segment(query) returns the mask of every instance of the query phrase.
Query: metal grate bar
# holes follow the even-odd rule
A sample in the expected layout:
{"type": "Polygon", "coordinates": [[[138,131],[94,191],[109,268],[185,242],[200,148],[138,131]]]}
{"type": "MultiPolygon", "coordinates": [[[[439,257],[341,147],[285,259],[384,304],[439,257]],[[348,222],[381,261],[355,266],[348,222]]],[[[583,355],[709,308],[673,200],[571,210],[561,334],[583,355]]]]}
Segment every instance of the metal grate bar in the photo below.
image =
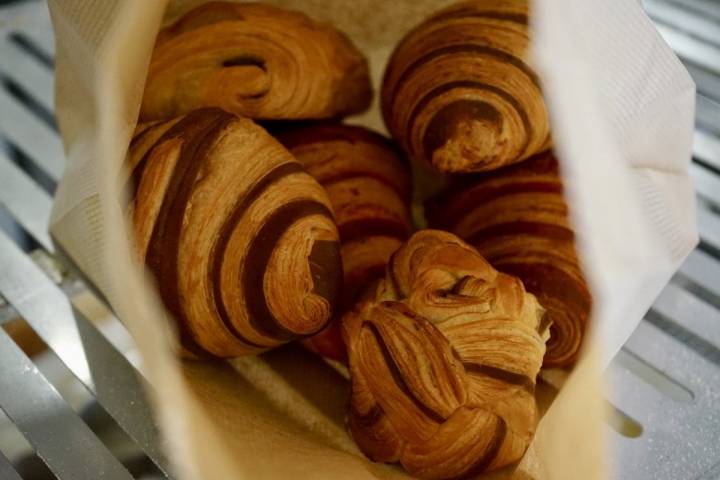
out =
{"type": "MultiPolygon", "coordinates": [[[[50,44],[50,48],[46,47],[42,47],[38,45],[38,41],[27,35],[28,29],[24,29],[24,32],[13,32],[8,35],[8,39],[13,43],[33,57],[41,63],[51,68],[54,66],[54,44],[50,44]]],[[[51,25],[47,25],[45,29],[52,31],[51,25]]]]}
{"type": "Polygon", "coordinates": [[[696,97],[696,123],[703,128],[716,134],[720,133],[720,104],[713,100],[703,95],[698,93],[696,97]]]}
{"type": "Polygon", "coordinates": [[[40,56],[44,56],[51,60],[51,65],[55,54],[55,42],[52,27],[50,20],[47,2],[42,2],[41,6],[46,10],[38,23],[28,26],[30,28],[23,28],[19,35],[23,42],[27,44],[30,49],[37,50],[40,56]]]}
{"type": "Polygon", "coordinates": [[[720,171],[720,140],[718,137],[714,137],[708,133],[700,130],[695,130],[693,140],[693,155],[709,165],[720,171]]]}
{"type": "Polygon", "coordinates": [[[691,293],[670,282],[665,288],[652,307],[664,316],[673,319],[680,325],[696,335],[703,338],[720,349],[720,312],[691,293]]]}
{"type": "Polygon", "coordinates": [[[681,267],[680,272],[689,279],[702,287],[720,297],[720,261],[712,256],[696,248],[688,257],[681,267]]]}
{"type": "Polygon", "coordinates": [[[720,216],[717,215],[710,210],[709,206],[700,199],[697,203],[698,221],[701,239],[716,249],[720,250],[720,216]]]}
{"type": "MultiPolygon", "coordinates": [[[[612,404],[642,425],[647,425],[653,412],[647,408],[648,400],[654,404],[661,403],[667,403],[670,399],[665,399],[662,394],[651,385],[647,383],[639,381],[635,374],[622,366],[617,361],[613,361],[607,369],[606,374],[612,380],[611,385],[616,386],[621,385],[621,388],[611,388],[606,393],[608,400],[612,404]]],[[[623,347],[624,355],[629,354],[635,356],[635,354],[625,347],[623,347]]]]}
{"type": "MultiPolygon", "coordinates": [[[[695,334],[678,323],[673,319],[664,316],[654,309],[651,309],[646,315],[645,320],[668,335],[669,335],[717,367],[720,367],[720,350],[701,336],[695,334]]],[[[695,416],[700,416],[705,417],[708,412],[700,412],[694,411],[695,416]]]]}
{"type": "Polygon", "coordinates": [[[0,478],[4,480],[23,480],[15,471],[12,465],[5,455],[0,452],[0,478]]]}
{"type": "Polygon", "coordinates": [[[13,80],[17,83],[26,87],[31,91],[34,97],[49,111],[53,111],[53,80],[52,71],[35,59],[25,54],[15,43],[7,42],[0,42],[0,56],[3,60],[0,64],[0,72],[13,80]]]}
{"type": "Polygon", "coordinates": [[[621,478],[634,479],[638,478],[657,479],[695,478],[712,468],[720,456],[720,443],[715,440],[720,429],[720,416],[710,414],[717,411],[717,386],[720,382],[720,369],[693,348],[688,348],[678,339],[664,332],[648,321],[643,321],[628,341],[624,348],[691,392],[693,400],[689,402],[678,401],[643,383],[636,377],[616,368],[609,368],[608,375],[611,386],[610,397],[614,404],[633,418],[639,419],[645,429],[641,438],[633,440],[617,435],[613,436],[613,456],[617,465],[621,466],[621,478]]]}
{"type": "Polygon", "coordinates": [[[53,180],[58,181],[63,172],[64,164],[64,157],[62,145],[57,135],[35,116],[15,102],[4,89],[0,89],[0,133],[25,153],[29,155],[53,180]]]}
{"type": "Polygon", "coordinates": [[[690,62],[716,74],[720,74],[720,50],[697,39],[659,23],[656,27],[666,41],[684,61],[690,62]]]}
{"type": "Polygon", "coordinates": [[[51,65],[55,51],[54,38],[47,2],[40,0],[26,0],[8,5],[3,7],[3,13],[6,19],[10,20],[9,25],[0,25],[9,31],[9,38],[20,43],[27,44],[28,50],[36,50],[39,55],[45,57],[51,65]]]}
{"type": "Polygon", "coordinates": [[[697,87],[697,91],[715,100],[720,100],[720,77],[716,76],[704,69],[690,63],[686,63],[685,65],[688,71],[695,82],[697,87]]]}
{"type": "Polygon", "coordinates": [[[167,462],[160,448],[159,435],[154,423],[151,410],[143,391],[143,384],[134,368],[83,315],[75,311],[64,293],[0,230],[0,271],[5,272],[0,278],[0,292],[67,366],[74,375],[82,382],[120,426],[146,453],[163,472],[168,473],[167,462]]]}
{"type": "Polygon", "coordinates": [[[681,7],[668,2],[657,0],[644,0],[643,4],[653,20],[670,26],[686,34],[708,43],[713,44],[720,41],[718,34],[720,27],[715,21],[686,8],[681,7]]]}
{"type": "Polygon", "coordinates": [[[110,480],[130,480],[132,476],[107,449],[67,404],[54,388],[4,331],[0,328],[0,355],[3,360],[0,364],[0,403],[5,413],[16,425],[40,457],[53,472],[61,478],[74,479],[88,479],[102,478],[110,480]]]}
{"type": "Polygon", "coordinates": [[[706,200],[716,205],[720,206],[720,177],[709,170],[696,164],[692,164],[690,168],[690,173],[695,188],[698,194],[706,200]]]}
{"type": "Polygon", "coordinates": [[[0,206],[4,206],[7,210],[28,233],[48,252],[53,252],[54,248],[48,233],[48,227],[52,203],[48,195],[17,166],[0,152],[0,206]]]}
{"type": "Polygon", "coordinates": [[[669,3],[683,7],[693,12],[707,17],[716,20],[720,21],[720,11],[718,10],[716,0],[669,0],[669,3]]]}

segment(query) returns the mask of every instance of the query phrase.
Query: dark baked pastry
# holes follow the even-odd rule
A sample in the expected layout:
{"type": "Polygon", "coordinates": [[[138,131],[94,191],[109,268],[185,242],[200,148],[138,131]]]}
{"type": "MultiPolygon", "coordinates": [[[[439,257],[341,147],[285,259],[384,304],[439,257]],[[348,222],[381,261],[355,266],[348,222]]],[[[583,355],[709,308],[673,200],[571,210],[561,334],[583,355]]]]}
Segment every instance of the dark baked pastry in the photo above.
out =
{"type": "Polygon", "coordinates": [[[520,278],[529,292],[533,293],[547,310],[552,326],[544,362],[545,367],[570,366],[577,359],[587,327],[592,301],[576,252],[573,229],[570,224],[557,162],[550,151],[516,165],[463,180],[465,185],[451,187],[448,192],[428,202],[427,214],[430,226],[452,231],[472,245],[497,269],[520,278]]]}
{"type": "Polygon", "coordinates": [[[289,129],[277,134],[279,139],[304,166],[327,190],[341,237],[341,252],[344,275],[343,291],[337,314],[338,322],[334,321],[321,333],[305,341],[306,345],[321,355],[338,360],[345,360],[345,349],[339,330],[339,316],[354,304],[367,288],[383,277],[388,259],[412,231],[409,207],[411,190],[408,164],[386,138],[367,129],[335,123],[325,123],[289,129]]]}
{"type": "Polygon", "coordinates": [[[177,321],[183,346],[190,353],[230,357],[257,352],[316,333],[324,327],[332,316],[342,278],[339,239],[325,191],[279,143],[253,122],[215,108],[195,110],[183,117],[138,128],[128,155],[132,196],[130,213],[139,256],[155,276],[161,298],[177,321]]]}
{"type": "Polygon", "coordinates": [[[382,87],[382,108],[386,124],[392,135],[412,157],[424,159],[438,170],[445,172],[468,172],[489,170],[522,160],[550,147],[550,129],[546,110],[537,76],[526,61],[528,46],[528,2],[524,0],[473,0],[459,3],[438,12],[407,34],[394,51],[386,70],[382,87]]]}
{"type": "Polygon", "coordinates": [[[159,33],[151,60],[141,108],[141,120],[168,119],[201,107],[215,106],[236,114],[259,119],[329,118],[362,111],[368,107],[371,99],[371,90],[366,60],[347,37],[329,25],[315,22],[302,13],[256,3],[208,2],[188,12],[174,24],[159,33]]]}
{"type": "Polygon", "coordinates": [[[431,479],[468,477],[517,461],[524,453],[534,433],[538,418],[534,389],[545,348],[547,325],[543,320],[543,309],[532,294],[526,293],[519,279],[496,271],[471,247],[450,233],[433,230],[423,230],[413,235],[392,257],[387,272],[374,297],[343,317],[343,332],[347,342],[352,386],[349,425],[354,438],[364,453],[373,460],[385,462],[398,461],[414,476],[431,479]]]}

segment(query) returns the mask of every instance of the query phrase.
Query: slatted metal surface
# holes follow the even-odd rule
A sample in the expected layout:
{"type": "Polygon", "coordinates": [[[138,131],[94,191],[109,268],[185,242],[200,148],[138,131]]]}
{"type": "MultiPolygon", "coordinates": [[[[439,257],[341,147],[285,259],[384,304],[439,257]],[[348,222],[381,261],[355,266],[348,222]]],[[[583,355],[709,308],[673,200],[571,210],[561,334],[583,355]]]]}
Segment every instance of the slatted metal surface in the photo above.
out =
{"type": "Polygon", "coordinates": [[[697,192],[699,225],[701,244],[689,257],[662,293],[609,369],[611,386],[610,403],[641,425],[642,433],[634,439],[613,432],[613,462],[618,478],[637,479],[720,479],[720,3],[712,0],[643,0],[643,5],[665,40],[676,52],[697,84],[697,113],[691,172],[697,192]]]}
{"type": "MultiPolygon", "coordinates": [[[[0,233],[0,298],[4,299],[0,321],[18,317],[23,319],[52,352],[52,358],[31,358],[21,350],[4,330],[0,328],[0,405],[6,416],[4,429],[15,427],[47,469],[20,471],[29,478],[92,479],[164,478],[168,473],[167,462],[160,448],[158,433],[145,395],[142,375],[105,334],[109,328],[100,328],[74,308],[71,297],[78,292],[78,280],[43,267],[33,258],[51,258],[54,250],[47,232],[53,190],[62,173],[64,162],[62,148],[52,115],[53,81],[53,42],[47,7],[43,2],[21,2],[0,8],[0,206],[6,215],[0,233]],[[71,377],[83,387],[90,401],[73,409],[68,393],[56,388],[59,378],[48,378],[36,363],[45,361],[45,371],[52,359],[61,364],[60,375],[71,377]],[[99,424],[96,415],[90,419],[93,409],[101,411],[99,424]],[[41,255],[28,256],[30,249],[38,249],[41,255]]],[[[19,465],[23,457],[9,459],[0,451],[0,477],[9,479],[12,464],[19,465]]]]}
{"type": "MultiPolygon", "coordinates": [[[[53,190],[63,170],[63,154],[52,115],[52,34],[45,3],[30,1],[0,7],[0,324],[14,317],[22,317],[49,348],[55,367],[48,368],[47,359],[29,355],[22,351],[4,329],[0,329],[0,403],[6,418],[0,417],[0,478],[61,478],[162,478],[169,474],[143,388],[144,380],[115,338],[122,327],[113,319],[114,325],[99,325],[75,309],[73,299],[84,289],[77,279],[52,268],[53,248],[46,230],[53,190]],[[60,377],[70,377],[84,394],[88,404],[81,408],[61,386],[60,377]],[[29,474],[21,468],[28,455],[41,461],[44,467],[29,474]],[[108,437],[115,429],[132,448],[130,456],[108,437]],[[101,412],[100,427],[87,412],[93,408],[101,412]]],[[[698,85],[698,106],[692,174],[697,189],[701,245],[692,253],[608,369],[612,387],[607,399],[620,415],[609,430],[613,447],[612,462],[617,479],[720,479],[720,5],[711,0],[644,0],[644,5],[667,41],[678,53],[698,85]]]]}

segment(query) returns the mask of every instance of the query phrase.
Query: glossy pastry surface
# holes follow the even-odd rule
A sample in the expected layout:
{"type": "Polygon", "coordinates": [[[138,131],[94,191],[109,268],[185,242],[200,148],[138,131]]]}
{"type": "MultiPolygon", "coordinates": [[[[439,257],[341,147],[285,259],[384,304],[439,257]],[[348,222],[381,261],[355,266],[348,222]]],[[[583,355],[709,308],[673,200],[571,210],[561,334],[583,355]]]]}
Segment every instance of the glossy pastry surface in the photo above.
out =
{"type": "Polygon", "coordinates": [[[342,278],[339,237],[325,191],[279,143],[253,122],[214,108],[195,111],[174,120],[139,127],[128,154],[130,174],[128,190],[133,192],[130,213],[138,254],[155,278],[161,298],[177,322],[183,346],[190,353],[230,357],[262,351],[292,340],[311,335],[322,329],[332,316],[342,278]]]}
{"type": "Polygon", "coordinates": [[[459,3],[437,12],[406,35],[396,48],[387,66],[382,87],[382,107],[385,123],[393,136],[413,158],[424,159],[436,169],[445,172],[469,172],[490,170],[522,160],[550,146],[550,129],[538,78],[527,61],[529,40],[528,23],[528,2],[524,0],[473,0],[459,3]]]}
{"type": "Polygon", "coordinates": [[[399,461],[414,476],[433,479],[467,477],[517,461],[524,453],[535,431],[537,420],[537,409],[534,396],[535,381],[545,350],[548,328],[543,309],[517,278],[497,272],[471,247],[452,234],[435,230],[423,230],[413,235],[393,256],[375,295],[343,318],[343,332],[347,342],[352,386],[349,426],[358,445],[370,459],[385,462],[399,461]]]}
{"type": "Polygon", "coordinates": [[[575,236],[568,217],[568,208],[563,195],[563,187],[556,160],[551,152],[545,152],[519,164],[496,171],[463,179],[444,194],[428,201],[426,213],[431,227],[449,230],[473,245],[497,269],[520,278],[528,290],[536,295],[552,320],[551,335],[544,363],[545,367],[559,367],[572,365],[578,357],[587,327],[592,301],[589,289],[580,266],[575,245],[575,236]]]}
{"type": "MultiPolygon", "coordinates": [[[[384,275],[386,264],[391,255],[409,235],[412,230],[409,208],[411,190],[409,165],[389,140],[376,133],[364,128],[333,123],[322,123],[287,129],[277,134],[279,139],[304,166],[326,189],[334,212],[342,243],[341,252],[344,274],[343,291],[336,319],[355,303],[362,294],[384,275]]],[[[305,341],[306,345],[318,353],[337,360],[345,360],[345,349],[339,330],[339,322],[333,321],[325,331],[305,341]]]]}
{"type": "Polygon", "coordinates": [[[145,120],[168,119],[200,107],[216,106],[236,114],[259,119],[297,119],[337,117],[364,110],[370,104],[371,92],[366,59],[346,36],[329,25],[313,21],[302,13],[257,3],[208,2],[190,11],[171,26],[162,30],[157,38],[150,65],[141,108],[141,118],[145,120]]]}

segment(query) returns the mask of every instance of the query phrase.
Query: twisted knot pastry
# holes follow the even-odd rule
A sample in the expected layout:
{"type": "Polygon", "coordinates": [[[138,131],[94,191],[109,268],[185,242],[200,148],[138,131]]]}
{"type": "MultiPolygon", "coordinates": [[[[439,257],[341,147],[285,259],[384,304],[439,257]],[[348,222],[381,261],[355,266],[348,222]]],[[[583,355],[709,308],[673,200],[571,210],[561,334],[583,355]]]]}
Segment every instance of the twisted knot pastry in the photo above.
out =
{"type": "Polygon", "coordinates": [[[329,25],[314,22],[304,14],[255,3],[209,2],[189,11],[174,24],[159,33],[150,64],[141,111],[142,120],[167,119],[200,107],[216,106],[233,113],[259,119],[329,118],[365,110],[371,101],[371,90],[366,60],[346,36],[329,25]]]}
{"type": "Polygon", "coordinates": [[[535,379],[541,365],[548,333],[542,309],[533,295],[526,293],[520,280],[496,271],[471,247],[450,233],[426,229],[413,235],[393,256],[375,297],[343,317],[343,331],[348,347],[352,389],[349,424],[353,437],[366,455],[376,461],[390,462],[399,460],[412,475],[432,479],[469,476],[506,465],[520,459],[534,434],[538,416],[534,395],[535,379]]]}
{"type": "Polygon", "coordinates": [[[462,186],[455,186],[444,195],[430,200],[426,211],[430,226],[453,232],[470,243],[497,269],[520,278],[528,291],[532,292],[546,309],[552,322],[551,336],[544,362],[545,367],[559,367],[572,365],[577,358],[585,334],[592,302],[591,296],[578,261],[574,240],[574,233],[570,224],[557,162],[552,153],[546,152],[527,161],[498,171],[475,176],[462,186]]]}
{"type": "Polygon", "coordinates": [[[433,15],[405,36],[393,53],[386,70],[382,87],[381,104],[385,122],[392,135],[413,158],[423,158],[438,170],[445,172],[485,171],[522,160],[550,146],[550,129],[537,75],[525,61],[528,48],[528,0],[474,0],[456,4],[433,15]]]}
{"type": "MultiPolygon", "coordinates": [[[[369,286],[384,276],[385,267],[390,256],[409,235],[412,229],[409,207],[411,192],[409,165],[386,138],[367,129],[334,123],[324,123],[291,129],[277,134],[279,139],[327,191],[335,216],[341,239],[341,253],[344,275],[343,290],[336,319],[352,306],[369,286]]],[[[343,361],[346,355],[339,328],[339,321],[333,321],[323,332],[305,341],[306,345],[321,355],[343,361]]]]}
{"type": "Polygon", "coordinates": [[[130,211],[138,253],[157,280],[160,295],[168,310],[176,319],[185,351],[195,355],[207,353],[221,357],[230,357],[257,352],[319,332],[331,318],[342,276],[338,234],[324,190],[280,144],[251,120],[240,118],[216,108],[207,108],[172,120],[139,127],[129,149],[130,189],[134,191],[130,211]]]}

